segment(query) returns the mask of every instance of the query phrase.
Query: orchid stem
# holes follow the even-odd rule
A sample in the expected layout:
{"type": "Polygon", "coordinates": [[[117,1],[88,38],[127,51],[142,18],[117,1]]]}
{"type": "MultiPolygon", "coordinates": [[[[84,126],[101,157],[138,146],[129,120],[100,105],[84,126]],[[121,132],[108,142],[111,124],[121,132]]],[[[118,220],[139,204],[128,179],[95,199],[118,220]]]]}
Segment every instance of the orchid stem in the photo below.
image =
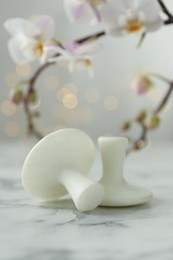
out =
{"type": "Polygon", "coordinates": [[[164,76],[157,73],[150,73],[149,75],[152,77],[156,78],[168,84],[171,84],[171,81],[167,78],[164,76]]]}
{"type": "Polygon", "coordinates": [[[173,23],[173,16],[166,6],[164,2],[162,0],[158,0],[158,2],[163,12],[164,13],[165,13],[168,18],[169,19],[163,22],[165,23],[163,24],[168,25],[173,23]]]}
{"type": "MultiPolygon", "coordinates": [[[[140,149],[139,146],[140,142],[141,142],[145,143],[147,139],[150,129],[145,125],[145,122],[140,122],[140,126],[142,127],[142,131],[140,137],[135,140],[131,145],[128,150],[127,154],[131,154],[130,153],[140,149]]],[[[162,112],[162,111],[168,102],[171,96],[172,96],[173,90],[173,81],[169,82],[169,87],[166,93],[163,98],[155,109],[153,110],[152,115],[157,115],[162,112]]]]}

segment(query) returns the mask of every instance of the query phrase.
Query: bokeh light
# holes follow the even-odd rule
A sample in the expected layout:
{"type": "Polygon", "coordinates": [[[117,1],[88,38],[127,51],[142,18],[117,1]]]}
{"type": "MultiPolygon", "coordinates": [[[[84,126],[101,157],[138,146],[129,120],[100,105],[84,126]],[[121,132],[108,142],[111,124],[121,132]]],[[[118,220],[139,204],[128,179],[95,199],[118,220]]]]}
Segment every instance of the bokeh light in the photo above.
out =
{"type": "Polygon", "coordinates": [[[84,123],[89,124],[92,122],[93,122],[94,118],[94,114],[92,110],[89,108],[84,108],[79,111],[79,116],[80,120],[84,123]]]}
{"type": "Polygon", "coordinates": [[[4,130],[6,135],[11,138],[15,138],[15,137],[19,136],[21,130],[19,124],[16,122],[8,122],[5,126],[4,130]]]}
{"type": "Polygon", "coordinates": [[[60,88],[57,92],[57,99],[61,102],[63,103],[63,101],[66,95],[71,94],[76,95],[77,93],[77,88],[74,84],[70,83],[65,84],[62,88],[60,88]]]}
{"type": "Polygon", "coordinates": [[[16,66],[16,73],[21,77],[26,77],[30,75],[32,70],[31,67],[31,65],[29,63],[25,62],[21,63],[16,66]]]}
{"type": "Polygon", "coordinates": [[[70,91],[71,93],[76,94],[77,94],[77,86],[75,84],[71,83],[67,83],[62,87],[70,91]]]}
{"type": "Polygon", "coordinates": [[[10,73],[6,75],[5,80],[6,85],[10,87],[13,87],[19,82],[20,78],[17,74],[13,72],[14,73],[10,73]]]}
{"type": "Polygon", "coordinates": [[[77,96],[73,95],[75,94],[69,93],[65,95],[62,101],[65,108],[69,109],[73,109],[77,107],[78,103],[78,101],[77,96]]]}
{"type": "Polygon", "coordinates": [[[98,102],[98,101],[100,97],[100,95],[97,89],[95,88],[91,88],[87,89],[87,91],[85,92],[85,96],[86,100],[90,103],[94,103],[98,102]]]}
{"type": "Polygon", "coordinates": [[[105,109],[110,110],[108,111],[113,111],[117,109],[119,105],[119,101],[117,97],[115,96],[107,96],[104,100],[104,105],[105,109]]]}
{"type": "Polygon", "coordinates": [[[6,116],[11,116],[15,114],[16,110],[16,105],[9,100],[5,100],[5,101],[1,103],[0,108],[1,113],[6,116]]]}

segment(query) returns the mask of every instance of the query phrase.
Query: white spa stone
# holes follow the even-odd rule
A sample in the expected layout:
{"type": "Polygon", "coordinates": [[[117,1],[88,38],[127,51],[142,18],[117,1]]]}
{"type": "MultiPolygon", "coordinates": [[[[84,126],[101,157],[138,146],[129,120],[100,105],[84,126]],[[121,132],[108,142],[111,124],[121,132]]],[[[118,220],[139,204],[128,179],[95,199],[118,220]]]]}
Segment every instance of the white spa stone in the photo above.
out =
{"type": "Polygon", "coordinates": [[[98,141],[101,153],[103,170],[103,176],[100,182],[105,189],[105,194],[103,199],[101,203],[102,206],[108,206],[113,207],[117,206],[119,207],[137,205],[145,203],[149,201],[153,197],[152,193],[148,190],[141,188],[129,183],[124,179],[123,174],[123,167],[127,149],[128,147],[128,138],[118,137],[99,137],[98,141]]]}
{"type": "Polygon", "coordinates": [[[25,190],[35,197],[44,200],[55,200],[69,193],[71,196],[76,206],[79,211],[88,211],[92,210],[98,206],[103,198],[104,190],[101,184],[93,181],[87,177],[87,175],[93,163],[95,151],[93,143],[89,136],[80,130],[76,129],[72,129],[62,129],[52,133],[41,140],[31,151],[27,157],[24,164],[22,174],[22,182],[25,190]]]}
{"type": "MultiPolygon", "coordinates": [[[[173,234],[172,230],[173,224],[173,165],[172,161],[173,149],[173,142],[153,142],[149,148],[128,157],[125,166],[128,176],[132,183],[137,183],[151,189],[155,195],[149,203],[141,205],[137,207],[117,208],[97,207],[94,211],[90,211],[86,213],[80,212],[75,208],[73,202],[68,199],[62,199],[55,202],[36,204],[38,203],[25,193],[21,185],[20,174],[22,164],[26,156],[33,145],[32,138],[24,142],[8,140],[0,143],[0,256],[0,260],[93,260],[173,260],[173,234]]],[[[90,173],[93,177],[98,179],[101,171],[100,159],[96,155],[96,160],[90,173]]]]}

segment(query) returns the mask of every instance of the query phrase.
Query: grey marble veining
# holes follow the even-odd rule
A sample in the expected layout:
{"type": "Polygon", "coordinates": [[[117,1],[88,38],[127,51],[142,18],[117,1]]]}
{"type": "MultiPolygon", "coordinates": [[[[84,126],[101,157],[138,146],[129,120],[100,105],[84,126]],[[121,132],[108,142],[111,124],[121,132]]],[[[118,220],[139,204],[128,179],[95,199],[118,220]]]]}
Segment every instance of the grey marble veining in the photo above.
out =
{"type": "MultiPolygon", "coordinates": [[[[106,208],[100,207],[91,212],[83,213],[78,212],[69,198],[60,201],[49,203],[40,202],[32,198],[23,190],[20,179],[22,165],[25,157],[31,147],[20,144],[1,144],[0,145],[0,260],[112,260],[173,260],[173,164],[172,160],[173,152],[173,144],[155,145],[151,149],[139,154],[133,155],[127,159],[125,168],[126,176],[129,180],[135,183],[151,189],[154,194],[154,199],[148,204],[136,207],[120,208],[106,208]]],[[[99,174],[101,169],[99,158],[97,158],[92,172],[93,178],[99,178],[99,174]]]]}

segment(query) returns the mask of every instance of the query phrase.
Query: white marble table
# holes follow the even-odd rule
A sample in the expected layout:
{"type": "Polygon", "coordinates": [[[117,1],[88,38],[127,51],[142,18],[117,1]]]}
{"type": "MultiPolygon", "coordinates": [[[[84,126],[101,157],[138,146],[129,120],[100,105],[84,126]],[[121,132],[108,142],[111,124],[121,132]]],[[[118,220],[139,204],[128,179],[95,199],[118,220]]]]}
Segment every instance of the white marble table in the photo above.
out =
{"type": "MultiPolygon", "coordinates": [[[[128,179],[151,189],[154,194],[154,199],[148,204],[142,206],[125,208],[100,208],[88,213],[80,213],[75,209],[71,200],[67,200],[47,205],[34,200],[29,195],[24,192],[20,180],[21,168],[25,157],[31,146],[22,144],[10,144],[0,143],[0,260],[111,260],[173,260],[173,144],[154,145],[151,149],[139,154],[133,155],[127,160],[125,169],[128,179]]],[[[93,171],[98,176],[101,168],[97,158],[93,171]]]]}

